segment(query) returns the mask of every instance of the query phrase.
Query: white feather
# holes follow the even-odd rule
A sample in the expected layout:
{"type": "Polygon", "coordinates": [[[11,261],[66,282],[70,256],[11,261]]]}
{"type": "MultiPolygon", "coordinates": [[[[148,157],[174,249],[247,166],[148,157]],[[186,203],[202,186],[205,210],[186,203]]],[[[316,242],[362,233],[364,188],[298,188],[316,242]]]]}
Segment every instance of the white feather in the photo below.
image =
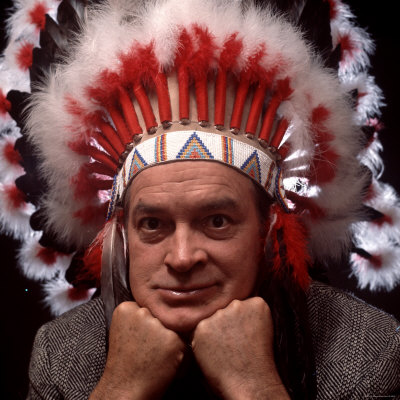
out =
{"type": "Polygon", "coordinates": [[[25,276],[30,279],[39,280],[47,280],[52,278],[60,272],[64,273],[69,266],[73,255],[65,255],[60,253],[56,253],[55,262],[51,264],[44,263],[38,256],[39,251],[44,249],[38,242],[41,235],[39,232],[34,235],[25,239],[25,240],[18,252],[18,264],[25,276]]]}
{"type": "Polygon", "coordinates": [[[29,203],[23,203],[20,207],[16,208],[10,203],[10,199],[7,195],[7,185],[0,183],[0,228],[1,232],[12,235],[16,238],[22,239],[30,235],[31,230],[29,220],[31,214],[35,211],[35,207],[29,203]]]}
{"type": "Polygon", "coordinates": [[[0,137],[0,181],[6,184],[14,182],[17,177],[23,175],[24,171],[22,167],[18,164],[10,163],[4,155],[4,151],[6,146],[10,145],[14,146],[16,139],[21,136],[19,133],[20,132],[13,131],[0,137]]]}
{"type": "Polygon", "coordinates": [[[70,294],[74,287],[68,283],[64,278],[58,277],[48,282],[43,285],[43,290],[45,294],[44,302],[50,309],[51,313],[55,316],[57,316],[65,312],[70,310],[75,307],[88,301],[93,295],[96,289],[88,289],[85,294],[81,299],[77,300],[71,299],[70,294]]]}
{"type": "Polygon", "coordinates": [[[379,256],[382,262],[382,266],[378,267],[374,265],[368,260],[353,253],[351,256],[351,261],[352,275],[356,276],[360,289],[368,288],[372,291],[379,290],[391,290],[400,283],[400,246],[393,246],[388,243],[385,245],[383,241],[378,244],[373,244],[366,250],[375,256],[379,256]]]}

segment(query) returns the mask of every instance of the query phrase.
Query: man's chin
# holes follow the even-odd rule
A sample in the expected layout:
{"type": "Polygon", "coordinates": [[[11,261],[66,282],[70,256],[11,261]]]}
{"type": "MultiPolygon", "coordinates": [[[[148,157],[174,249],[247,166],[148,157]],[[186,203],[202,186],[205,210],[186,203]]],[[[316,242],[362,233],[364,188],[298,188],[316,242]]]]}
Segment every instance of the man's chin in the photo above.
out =
{"type": "Polygon", "coordinates": [[[187,335],[193,332],[199,323],[203,320],[211,316],[216,310],[212,309],[197,309],[193,309],[190,307],[185,308],[168,310],[160,310],[160,312],[155,312],[154,314],[166,328],[172,330],[177,333],[181,335],[187,335]]]}
{"type": "Polygon", "coordinates": [[[164,318],[164,317],[159,318],[161,323],[167,328],[181,335],[185,336],[193,332],[197,326],[200,321],[208,317],[206,316],[194,318],[194,316],[191,316],[187,318],[184,317],[178,318],[173,317],[169,318],[168,317],[164,318]]]}

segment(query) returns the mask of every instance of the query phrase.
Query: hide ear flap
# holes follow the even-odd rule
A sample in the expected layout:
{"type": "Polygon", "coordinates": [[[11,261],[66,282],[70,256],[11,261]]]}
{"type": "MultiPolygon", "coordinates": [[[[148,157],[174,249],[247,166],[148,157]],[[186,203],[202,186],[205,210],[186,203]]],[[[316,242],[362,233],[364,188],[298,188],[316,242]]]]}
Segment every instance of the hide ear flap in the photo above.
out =
{"type": "Polygon", "coordinates": [[[272,243],[271,247],[272,253],[272,267],[273,273],[278,275],[289,276],[304,290],[309,286],[310,280],[308,272],[308,268],[311,262],[311,258],[308,251],[307,244],[307,229],[296,214],[285,212],[278,204],[274,204],[271,208],[272,219],[271,224],[270,231],[268,236],[272,243]]]}
{"type": "Polygon", "coordinates": [[[114,309],[123,301],[131,301],[133,300],[129,285],[129,271],[127,257],[127,241],[125,231],[121,220],[120,213],[116,213],[112,219],[108,221],[105,227],[104,237],[102,243],[101,270],[101,297],[104,303],[106,323],[109,330],[114,309]]]}

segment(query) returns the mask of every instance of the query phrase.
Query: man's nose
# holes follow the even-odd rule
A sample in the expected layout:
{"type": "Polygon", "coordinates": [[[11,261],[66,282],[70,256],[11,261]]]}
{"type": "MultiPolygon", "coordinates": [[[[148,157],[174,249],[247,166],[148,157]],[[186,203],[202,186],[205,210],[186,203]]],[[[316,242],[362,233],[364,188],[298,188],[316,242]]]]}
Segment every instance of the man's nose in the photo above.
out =
{"type": "Polygon", "coordinates": [[[191,228],[188,224],[177,224],[174,232],[171,236],[168,245],[168,247],[164,262],[168,267],[180,272],[186,272],[197,265],[204,264],[207,260],[207,253],[202,245],[202,241],[195,229],[191,228]]]}

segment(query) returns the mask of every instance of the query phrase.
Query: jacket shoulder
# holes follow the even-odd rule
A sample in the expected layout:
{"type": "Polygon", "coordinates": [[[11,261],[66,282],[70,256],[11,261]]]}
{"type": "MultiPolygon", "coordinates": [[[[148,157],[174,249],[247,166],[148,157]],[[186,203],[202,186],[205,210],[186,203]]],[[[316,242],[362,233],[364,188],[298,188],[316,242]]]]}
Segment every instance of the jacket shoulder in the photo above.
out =
{"type": "Polygon", "coordinates": [[[343,291],[318,282],[313,282],[308,292],[308,302],[309,320],[311,331],[316,365],[318,393],[330,393],[334,397],[324,396],[317,398],[361,398],[366,395],[390,395],[396,393],[400,390],[400,324],[394,317],[343,291]]]}
{"type": "Polygon", "coordinates": [[[102,300],[97,298],[66,313],[42,326],[37,333],[33,347],[29,372],[31,397],[35,398],[33,393],[54,393],[51,398],[72,398],[77,399],[86,398],[97,383],[104,368],[106,356],[106,330],[102,300]]]}

